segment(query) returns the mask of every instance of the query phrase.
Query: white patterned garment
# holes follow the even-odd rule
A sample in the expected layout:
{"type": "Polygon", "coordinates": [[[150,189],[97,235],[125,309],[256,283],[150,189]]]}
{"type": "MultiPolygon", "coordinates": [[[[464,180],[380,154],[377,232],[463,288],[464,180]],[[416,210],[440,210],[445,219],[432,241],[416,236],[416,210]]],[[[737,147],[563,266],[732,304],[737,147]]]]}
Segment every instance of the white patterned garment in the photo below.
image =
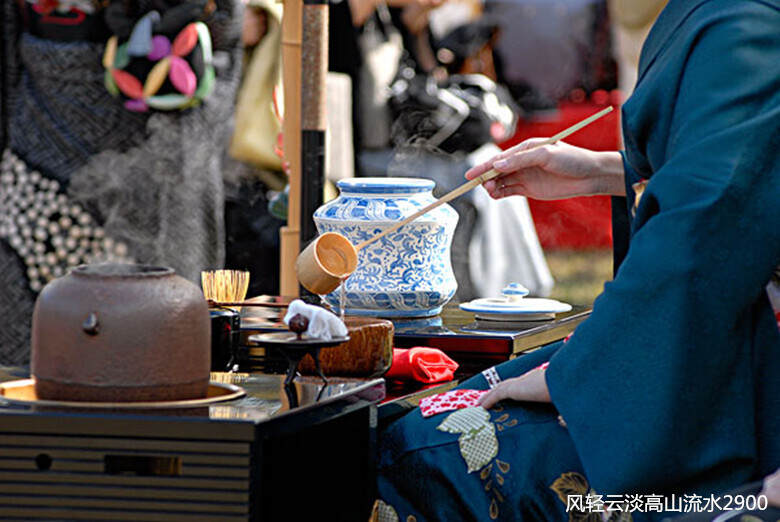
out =
{"type": "MultiPolygon", "coordinates": [[[[479,188],[472,192],[473,203],[477,210],[477,221],[468,249],[470,260],[470,274],[476,293],[479,297],[495,297],[501,295],[501,289],[512,282],[518,282],[529,289],[534,296],[548,296],[555,284],[544,256],[526,197],[518,196],[496,200],[492,199],[483,188],[479,188]]],[[[470,158],[474,165],[486,160],[501,151],[497,146],[490,144],[473,153],[470,158]]]]}

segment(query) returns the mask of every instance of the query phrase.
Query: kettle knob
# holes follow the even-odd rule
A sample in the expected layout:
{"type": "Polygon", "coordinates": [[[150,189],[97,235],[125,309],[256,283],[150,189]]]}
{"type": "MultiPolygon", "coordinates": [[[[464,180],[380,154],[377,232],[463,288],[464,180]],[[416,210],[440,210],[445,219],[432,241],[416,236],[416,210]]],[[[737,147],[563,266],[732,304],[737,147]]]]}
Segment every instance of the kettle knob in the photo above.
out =
{"type": "Polygon", "coordinates": [[[89,335],[93,336],[98,334],[99,330],[99,323],[97,315],[94,311],[87,316],[87,317],[82,324],[83,331],[89,335]]]}

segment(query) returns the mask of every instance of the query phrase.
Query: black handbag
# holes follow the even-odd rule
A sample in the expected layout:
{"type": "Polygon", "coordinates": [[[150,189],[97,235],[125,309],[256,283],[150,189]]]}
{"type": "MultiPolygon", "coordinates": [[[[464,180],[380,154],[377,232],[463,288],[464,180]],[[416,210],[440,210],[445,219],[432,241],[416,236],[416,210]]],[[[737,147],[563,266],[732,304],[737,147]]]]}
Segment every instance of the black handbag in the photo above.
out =
{"type": "Polygon", "coordinates": [[[413,142],[449,152],[471,152],[485,144],[504,141],[514,134],[520,110],[505,87],[480,74],[454,75],[439,83],[432,76],[418,72],[410,65],[404,65],[391,87],[390,103],[394,118],[392,137],[396,146],[413,142]]]}

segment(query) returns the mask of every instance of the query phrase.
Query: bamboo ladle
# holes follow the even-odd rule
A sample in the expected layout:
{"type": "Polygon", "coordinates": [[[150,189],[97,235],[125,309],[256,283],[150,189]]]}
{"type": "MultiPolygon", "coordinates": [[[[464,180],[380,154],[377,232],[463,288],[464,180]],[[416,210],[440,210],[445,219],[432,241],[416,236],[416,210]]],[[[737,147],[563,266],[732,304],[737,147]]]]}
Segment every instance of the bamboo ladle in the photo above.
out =
{"type": "MultiPolygon", "coordinates": [[[[330,232],[320,235],[299,254],[296,263],[296,271],[299,281],[307,290],[320,295],[330,293],[357,268],[358,251],[441,205],[502,174],[492,169],[458,187],[431,204],[398,222],[369,239],[362,242],[355,246],[345,237],[338,233],[330,232]]],[[[612,111],[611,106],[600,111],[545,140],[535,144],[532,148],[555,143],[567,137],[612,111]]]]}

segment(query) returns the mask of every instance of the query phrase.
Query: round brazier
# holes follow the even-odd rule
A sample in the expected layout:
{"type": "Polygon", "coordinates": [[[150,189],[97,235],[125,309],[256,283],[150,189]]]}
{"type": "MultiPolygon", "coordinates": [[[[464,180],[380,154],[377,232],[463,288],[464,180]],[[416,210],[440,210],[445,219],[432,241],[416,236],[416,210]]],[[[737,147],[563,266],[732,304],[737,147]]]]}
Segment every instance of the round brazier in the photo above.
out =
{"type": "Polygon", "coordinates": [[[65,276],[51,282],[42,290],[35,304],[32,327],[31,372],[36,381],[35,389],[39,399],[105,402],[186,400],[205,397],[208,388],[210,365],[210,327],[208,307],[200,289],[168,268],[139,265],[101,264],[79,266],[65,276]]]}
{"type": "MultiPolygon", "coordinates": [[[[436,315],[453,296],[457,288],[450,257],[453,234],[459,217],[451,206],[444,204],[358,251],[357,269],[344,281],[346,314],[380,317],[424,317],[436,315]]],[[[314,212],[314,220],[320,234],[335,232],[344,236],[354,245],[358,245],[435,201],[432,192],[435,184],[432,180],[417,178],[353,178],[338,181],[340,195],[314,212]]],[[[334,308],[340,307],[340,288],[325,297],[334,308]]]]}

